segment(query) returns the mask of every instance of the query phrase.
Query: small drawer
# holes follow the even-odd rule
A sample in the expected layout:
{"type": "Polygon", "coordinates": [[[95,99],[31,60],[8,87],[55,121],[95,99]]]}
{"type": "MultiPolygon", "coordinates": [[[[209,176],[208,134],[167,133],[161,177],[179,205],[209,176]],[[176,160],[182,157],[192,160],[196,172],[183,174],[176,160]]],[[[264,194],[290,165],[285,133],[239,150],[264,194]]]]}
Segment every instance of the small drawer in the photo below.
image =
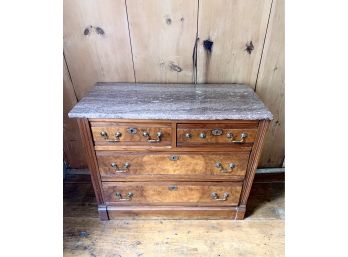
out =
{"type": "Polygon", "coordinates": [[[243,182],[158,182],[103,182],[103,191],[104,199],[107,204],[126,205],[179,205],[202,206],[213,206],[218,205],[233,206],[238,205],[243,182]]]}
{"type": "Polygon", "coordinates": [[[248,124],[177,124],[177,146],[198,146],[202,147],[207,146],[211,147],[232,146],[249,146],[253,144],[255,140],[257,132],[257,123],[252,123],[248,124]]]}
{"type": "Polygon", "coordinates": [[[249,152],[241,153],[217,153],[213,152],[191,153],[160,152],[156,153],[126,152],[96,151],[100,174],[103,181],[148,180],[180,180],[191,179],[196,181],[213,180],[241,180],[244,178],[248,164],[249,152]]]}
{"type": "Polygon", "coordinates": [[[130,123],[104,122],[91,122],[91,128],[95,145],[125,146],[167,146],[171,145],[172,133],[171,124],[167,123],[166,124],[130,123]]]}

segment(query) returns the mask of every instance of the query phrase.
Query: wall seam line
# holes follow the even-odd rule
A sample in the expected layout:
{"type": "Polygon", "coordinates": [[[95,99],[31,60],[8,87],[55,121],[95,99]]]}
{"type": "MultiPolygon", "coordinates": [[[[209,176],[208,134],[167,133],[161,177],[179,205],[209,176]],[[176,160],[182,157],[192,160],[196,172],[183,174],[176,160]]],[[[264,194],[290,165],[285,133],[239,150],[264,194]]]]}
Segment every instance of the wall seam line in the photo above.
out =
{"type": "Polygon", "coordinates": [[[74,94],[76,101],[77,102],[78,102],[78,98],[77,97],[75,88],[71,75],[68,64],[66,60],[65,54],[63,50],[63,57],[65,64],[65,65],[67,69],[70,81],[71,82],[74,93],[74,94]]]}
{"type": "Polygon", "coordinates": [[[196,38],[195,45],[196,49],[195,54],[196,55],[195,58],[195,84],[197,84],[197,79],[198,81],[197,77],[198,71],[197,73],[198,67],[197,68],[198,59],[197,61],[198,55],[198,44],[199,36],[198,38],[199,22],[199,18],[200,4],[200,0],[198,0],[197,12],[197,16],[196,31],[196,38]]]}
{"type": "Polygon", "coordinates": [[[265,34],[264,38],[263,43],[261,54],[261,55],[258,68],[257,75],[254,88],[254,92],[256,92],[258,80],[260,69],[263,57],[265,44],[266,43],[267,33],[268,35],[269,24],[272,12],[273,4],[274,0],[272,0],[270,8],[270,10],[267,23],[265,34]]]}
{"type": "Polygon", "coordinates": [[[128,12],[127,4],[127,0],[125,0],[125,5],[127,20],[128,30],[130,46],[131,53],[132,59],[133,71],[134,79],[135,83],[137,83],[136,79],[136,75],[135,68],[133,52],[132,41],[130,31],[129,19],[128,12]]]}

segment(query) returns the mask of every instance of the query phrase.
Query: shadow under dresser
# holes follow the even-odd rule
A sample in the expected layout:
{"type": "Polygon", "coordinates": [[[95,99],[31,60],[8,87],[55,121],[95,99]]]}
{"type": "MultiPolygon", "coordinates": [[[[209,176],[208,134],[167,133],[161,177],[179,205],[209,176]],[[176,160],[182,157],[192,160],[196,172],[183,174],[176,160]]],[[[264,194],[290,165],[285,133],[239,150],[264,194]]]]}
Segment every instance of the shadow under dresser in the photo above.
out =
{"type": "Polygon", "coordinates": [[[99,213],[102,220],[139,217],[144,218],[232,219],[243,219],[248,199],[264,140],[272,115],[250,87],[245,85],[235,84],[147,84],[122,83],[98,83],[69,113],[69,118],[77,118],[97,200],[99,213]]]}

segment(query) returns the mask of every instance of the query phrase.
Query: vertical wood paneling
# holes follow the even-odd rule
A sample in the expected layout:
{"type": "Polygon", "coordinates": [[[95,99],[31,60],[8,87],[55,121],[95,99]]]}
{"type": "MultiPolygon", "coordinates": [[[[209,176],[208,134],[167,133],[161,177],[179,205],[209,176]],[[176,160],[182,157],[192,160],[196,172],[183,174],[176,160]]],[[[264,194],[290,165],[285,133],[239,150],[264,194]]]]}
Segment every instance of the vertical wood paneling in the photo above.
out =
{"type": "Polygon", "coordinates": [[[74,168],[86,165],[81,148],[81,142],[75,121],[67,119],[66,114],[77,100],[82,98],[96,81],[129,82],[142,82],[165,83],[188,83],[195,82],[195,72],[197,72],[197,83],[244,83],[256,88],[257,93],[274,114],[274,118],[267,136],[259,167],[281,167],[284,159],[284,0],[264,0],[145,0],[64,0],[64,51],[67,65],[64,69],[64,149],[66,157],[74,168]],[[193,52],[197,34],[199,38],[197,46],[197,71],[194,66],[193,52]],[[213,41],[212,52],[206,51],[202,42],[207,39],[213,41]],[[246,44],[251,41],[254,48],[250,54],[246,51],[246,44]],[[72,84],[66,69],[70,72],[72,84]],[[269,19],[268,29],[266,34],[268,19],[269,19]]]}
{"type": "Polygon", "coordinates": [[[73,86],[70,78],[66,64],[63,58],[63,144],[64,158],[66,163],[73,168],[83,168],[87,167],[87,163],[85,159],[84,152],[82,146],[81,138],[79,132],[77,122],[75,119],[69,119],[67,115],[71,108],[75,105],[77,101],[73,86]]]}
{"type": "Polygon", "coordinates": [[[212,1],[206,0],[200,0],[198,30],[198,38],[199,36],[197,63],[198,67],[197,74],[199,83],[244,83],[250,85],[253,89],[255,84],[261,56],[264,39],[272,0],[216,0],[212,1]],[[213,42],[213,44],[211,52],[205,49],[203,45],[204,40],[209,40],[213,42]],[[246,45],[251,41],[254,49],[249,54],[246,50],[246,45]]]}
{"type": "Polygon", "coordinates": [[[197,30],[197,16],[198,0],[126,0],[127,7],[135,70],[135,74],[137,82],[157,82],[188,83],[193,82],[193,63],[192,56],[197,30]]]}
{"type": "Polygon", "coordinates": [[[266,138],[264,147],[259,166],[262,167],[282,167],[285,153],[285,117],[284,96],[285,92],[284,77],[285,68],[284,59],[284,49],[285,41],[284,28],[285,24],[284,17],[284,0],[273,0],[271,16],[266,37],[265,45],[256,88],[256,92],[264,102],[274,115],[274,119],[271,125],[266,138]]]}
{"type": "Polygon", "coordinates": [[[125,0],[64,0],[64,51],[67,63],[74,85],[76,93],[78,99],[81,99],[93,86],[98,81],[134,82],[134,75],[126,11],[125,0]]]}

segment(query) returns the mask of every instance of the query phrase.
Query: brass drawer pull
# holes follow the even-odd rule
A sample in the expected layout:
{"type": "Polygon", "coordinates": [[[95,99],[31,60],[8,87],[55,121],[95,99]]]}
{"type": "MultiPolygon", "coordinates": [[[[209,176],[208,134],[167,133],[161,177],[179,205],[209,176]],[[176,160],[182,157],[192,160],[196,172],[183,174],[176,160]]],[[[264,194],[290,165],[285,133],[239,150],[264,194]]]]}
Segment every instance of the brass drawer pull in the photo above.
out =
{"type": "Polygon", "coordinates": [[[216,168],[220,169],[221,172],[224,173],[232,172],[233,170],[236,166],[237,165],[233,163],[229,163],[228,167],[229,167],[228,169],[224,169],[222,163],[220,162],[216,162],[215,165],[216,168]]]}
{"type": "Polygon", "coordinates": [[[234,140],[234,137],[232,133],[227,133],[227,138],[229,138],[230,139],[232,143],[244,143],[246,138],[247,138],[248,134],[247,136],[247,133],[242,133],[240,136],[240,140],[234,140]]]}
{"type": "Polygon", "coordinates": [[[121,135],[122,137],[122,133],[120,132],[116,132],[114,136],[115,136],[115,139],[113,140],[109,140],[109,138],[107,132],[103,131],[101,131],[100,134],[104,139],[105,141],[110,142],[119,142],[120,140],[121,135]]]}
{"type": "Polygon", "coordinates": [[[149,132],[144,132],[143,135],[147,140],[147,142],[152,143],[160,142],[161,140],[161,136],[163,135],[162,132],[157,132],[157,138],[155,139],[151,139],[151,138],[149,134],[149,132]]]}
{"type": "Polygon", "coordinates": [[[135,195],[131,192],[128,192],[127,195],[127,197],[123,198],[121,193],[120,192],[116,192],[115,195],[116,199],[120,201],[131,201],[133,196],[135,195]]]}
{"type": "Polygon", "coordinates": [[[218,194],[216,192],[212,192],[214,193],[211,193],[211,199],[215,201],[226,201],[229,196],[230,195],[226,192],[224,192],[223,197],[224,198],[219,198],[218,194]]]}
{"type": "Polygon", "coordinates": [[[206,138],[206,134],[202,132],[202,134],[201,132],[199,136],[201,139],[205,139],[206,138]]]}
{"type": "Polygon", "coordinates": [[[185,138],[189,138],[188,139],[192,138],[192,134],[190,133],[186,133],[185,136],[185,138]]]}
{"type": "Polygon", "coordinates": [[[117,164],[113,162],[112,164],[111,162],[111,167],[114,168],[116,173],[123,173],[128,172],[128,169],[130,165],[127,161],[124,165],[123,168],[124,169],[120,169],[117,164]]]}

